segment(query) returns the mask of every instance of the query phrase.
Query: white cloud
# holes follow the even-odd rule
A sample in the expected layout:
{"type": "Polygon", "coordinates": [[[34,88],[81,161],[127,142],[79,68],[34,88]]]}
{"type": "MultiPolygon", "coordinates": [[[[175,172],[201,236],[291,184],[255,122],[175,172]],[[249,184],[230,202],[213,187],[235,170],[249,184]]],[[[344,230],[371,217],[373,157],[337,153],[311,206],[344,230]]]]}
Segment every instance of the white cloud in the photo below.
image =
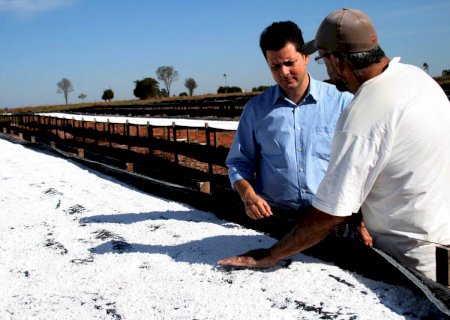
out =
{"type": "Polygon", "coordinates": [[[64,6],[72,4],[75,0],[0,0],[0,12],[12,12],[21,15],[32,15],[47,11],[64,6]]]}

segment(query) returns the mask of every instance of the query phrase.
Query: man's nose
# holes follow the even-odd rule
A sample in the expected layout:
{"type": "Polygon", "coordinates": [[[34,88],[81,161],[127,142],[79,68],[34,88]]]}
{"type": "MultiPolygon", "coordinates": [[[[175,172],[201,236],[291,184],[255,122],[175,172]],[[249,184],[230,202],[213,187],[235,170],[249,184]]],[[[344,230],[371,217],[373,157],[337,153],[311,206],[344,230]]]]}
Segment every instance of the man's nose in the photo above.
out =
{"type": "Polygon", "coordinates": [[[280,69],[280,75],[283,77],[287,77],[285,76],[289,75],[290,71],[290,68],[286,66],[284,66],[282,65],[280,69]]]}

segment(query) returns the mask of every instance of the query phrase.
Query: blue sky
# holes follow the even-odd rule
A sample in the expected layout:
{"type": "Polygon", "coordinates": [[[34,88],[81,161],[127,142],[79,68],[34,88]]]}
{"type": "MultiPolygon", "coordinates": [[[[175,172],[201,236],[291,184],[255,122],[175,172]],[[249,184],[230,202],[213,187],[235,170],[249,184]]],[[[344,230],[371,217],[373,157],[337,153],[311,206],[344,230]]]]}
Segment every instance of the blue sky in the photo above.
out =
{"type": "MultiPolygon", "coordinates": [[[[301,27],[306,41],[312,39],[321,21],[330,12],[343,7],[357,8],[367,12],[377,28],[381,46],[389,57],[400,56],[404,62],[422,67],[424,62],[428,63],[430,76],[441,75],[442,70],[450,68],[450,0],[347,1],[255,0],[178,0],[0,0],[0,108],[61,104],[65,103],[63,94],[57,93],[57,82],[68,77],[75,89],[69,95],[69,103],[78,103],[81,92],[87,95],[86,102],[100,101],[103,91],[110,88],[115,92],[115,100],[133,99],[134,81],[149,77],[156,78],[155,70],[160,66],[171,65],[179,72],[179,80],[173,83],[170,93],[176,95],[187,90],[184,86],[185,78],[194,78],[199,85],[194,94],[216,93],[218,87],[223,85],[238,86],[247,91],[259,85],[270,85],[274,83],[260,50],[258,42],[261,31],[274,21],[292,20],[301,27]]],[[[325,68],[312,61],[309,66],[310,75],[320,80],[327,79],[325,68]]]]}

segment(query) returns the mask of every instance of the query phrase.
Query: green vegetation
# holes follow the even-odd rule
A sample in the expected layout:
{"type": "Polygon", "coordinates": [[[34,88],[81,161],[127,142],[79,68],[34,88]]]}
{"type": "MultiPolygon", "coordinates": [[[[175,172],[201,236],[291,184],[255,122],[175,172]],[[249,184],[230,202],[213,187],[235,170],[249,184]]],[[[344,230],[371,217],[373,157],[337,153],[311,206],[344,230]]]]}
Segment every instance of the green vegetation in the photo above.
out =
{"type": "Polygon", "coordinates": [[[188,90],[189,91],[189,95],[192,96],[193,94],[194,89],[198,86],[196,82],[193,78],[189,78],[185,79],[185,86],[188,90]]]}
{"type": "Polygon", "coordinates": [[[262,85],[261,86],[252,88],[252,92],[261,92],[266,90],[270,88],[272,86],[262,85]]]}
{"type": "Polygon", "coordinates": [[[114,91],[113,93],[112,89],[106,89],[106,91],[105,89],[101,98],[102,100],[107,101],[111,101],[114,97],[114,91]]]}
{"type": "Polygon", "coordinates": [[[241,88],[236,86],[219,86],[217,93],[241,93],[243,92],[241,88]]]}
{"type": "Polygon", "coordinates": [[[142,100],[144,100],[158,96],[159,92],[159,86],[158,81],[152,78],[145,78],[142,80],[136,80],[135,82],[136,86],[133,93],[138,98],[142,100]]]}

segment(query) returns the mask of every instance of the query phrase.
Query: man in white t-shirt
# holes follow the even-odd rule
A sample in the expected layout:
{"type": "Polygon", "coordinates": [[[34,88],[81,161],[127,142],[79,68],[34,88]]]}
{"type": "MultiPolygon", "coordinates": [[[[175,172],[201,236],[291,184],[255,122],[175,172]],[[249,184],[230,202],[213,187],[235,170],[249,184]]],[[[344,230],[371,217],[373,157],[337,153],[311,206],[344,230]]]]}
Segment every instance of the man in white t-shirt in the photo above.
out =
{"type": "Polygon", "coordinates": [[[327,16],[318,29],[315,39],[304,47],[307,53],[319,52],[316,62],[325,62],[328,74],[338,87],[346,87],[355,94],[354,100],[342,113],[337,123],[328,170],[318,189],[312,209],[293,231],[269,249],[255,250],[219,261],[220,265],[255,267],[269,267],[286,257],[308,248],[321,241],[337,225],[347,220],[351,213],[361,209],[366,226],[373,238],[374,246],[383,250],[411,269],[421,272],[432,280],[436,280],[436,268],[435,255],[436,245],[450,246],[450,102],[438,84],[419,68],[400,63],[398,58],[388,59],[379,45],[374,27],[368,16],[359,10],[343,9],[334,12],[327,16]]]}

